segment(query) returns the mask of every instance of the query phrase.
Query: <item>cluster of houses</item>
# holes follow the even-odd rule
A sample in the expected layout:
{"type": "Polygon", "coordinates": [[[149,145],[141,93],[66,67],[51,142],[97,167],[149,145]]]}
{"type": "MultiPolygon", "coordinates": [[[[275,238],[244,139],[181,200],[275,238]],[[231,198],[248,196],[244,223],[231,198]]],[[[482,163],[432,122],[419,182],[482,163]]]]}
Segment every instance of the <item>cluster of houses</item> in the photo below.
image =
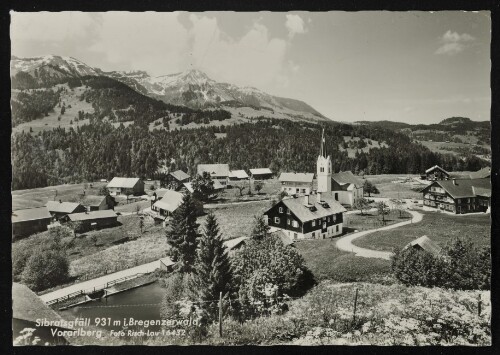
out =
{"type": "Polygon", "coordinates": [[[16,210],[12,212],[12,232],[13,238],[24,237],[36,233],[45,231],[52,227],[61,225],[62,223],[75,222],[79,223],[79,230],[84,231],[112,226],[117,224],[117,215],[113,210],[115,203],[113,199],[109,196],[86,195],[78,202],[48,201],[46,206],[34,208],[16,210]]]}
{"type": "Polygon", "coordinates": [[[459,214],[479,212],[489,212],[491,207],[491,183],[490,179],[491,173],[491,169],[487,167],[475,172],[471,173],[467,176],[454,176],[447,172],[439,166],[434,166],[426,171],[425,178],[432,182],[422,190],[423,196],[423,205],[429,208],[459,214]]]}

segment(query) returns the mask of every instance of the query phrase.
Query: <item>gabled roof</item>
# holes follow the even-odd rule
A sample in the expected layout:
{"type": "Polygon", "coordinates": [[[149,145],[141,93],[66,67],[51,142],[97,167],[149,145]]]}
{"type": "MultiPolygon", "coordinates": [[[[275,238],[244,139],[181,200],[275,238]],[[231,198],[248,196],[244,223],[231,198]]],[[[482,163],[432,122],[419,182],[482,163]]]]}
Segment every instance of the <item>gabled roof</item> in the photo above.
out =
{"type": "MultiPolygon", "coordinates": [[[[22,284],[14,282],[12,285],[12,312],[13,310],[12,318],[23,320],[36,323],[36,319],[45,319],[49,321],[56,321],[61,322],[63,318],[48,306],[32,291],[26,286],[22,284]]],[[[69,328],[67,325],[65,328],[69,328]]]]}
{"type": "Polygon", "coordinates": [[[24,209],[16,210],[12,212],[12,223],[16,223],[25,221],[45,219],[49,219],[53,218],[46,207],[40,207],[38,208],[24,209]]]}
{"type": "Polygon", "coordinates": [[[171,212],[174,212],[182,203],[183,198],[183,194],[179,192],[171,190],[168,190],[163,196],[161,200],[155,202],[153,206],[157,207],[157,208],[171,212]]]}
{"type": "Polygon", "coordinates": [[[280,174],[279,181],[284,182],[295,182],[312,183],[314,177],[314,173],[285,173],[285,172],[280,174]]]}
{"type": "Polygon", "coordinates": [[[190,182],[185,182],[187,183],[183,183],[183,186],[191,193],[195,192],[194,191],[193,186],[192,188],[192,183],[190,182]]]}
{"type": "Polygon", "coordinates": [[[436,181],[432,184],[425,189],[427,189],[434,184],[438,184],[454,198],[461,198],[472,197],[476,196],[473,187],[477,190],[477,188],[484,189],[480,191],[484,192],[484,190],[491,190],[491,183],[490,179],[455,179],[451,180],[444,180],[436,181]]]}
{"type": "Polygon", "coordinates": [[[428,173],[432,172],[432,171],[437,169],[443,172],[448,175],[450,174],[442,168],[437,165],[434,166],[426,170],[425,172],[428,173]]]}
{"type": "Polygon", "coordinates": [[[478,196],[487,197],[491,197],[491,189],[479,187],[473,186],[472,188],[474,195],[478,196]]]}
{"type": "Polygon", "coordinates": [[[271,233],[271,235],[278,236],[276,237],[280,238],[282,242],[285,246],[293,244],[294,242],[288,235],[281,230],[277,230],[277,231],[271,233]]]}
{"type": "Polygon", "coordinates": [[[230,171],[230,173],[229,177],[232,177],[240,179],[245,179],[249,178],[248,174],[243,170],[232,170],[234,171],[230,171]]]}
{"type": "Polygon", "coordinates": [[[107,196],[97,195],[86,195],[82,197],[81,203],[82,205],[87,206],[100,206],[104,199],[105,201],[106,197],[107,196]]]}
{"type": "Polygon", "coordinates": [[[323,207],[318,201],[318,194],[293,198],[284,198],[282,202],[300,221],[304,222],[325,217],[338,213],[346,212],[346,209],[337,201],[336,201],[331,193],[321,193],[321,200],[327,203],[330,207],[323,207]],[[304,200],[308,197],[308,204],[314,206],[317,210],[311,211],[306,205],[304,200]]]}
{"type": "Polygon", "coordinates": [[[273,174],[271,170],[268,168],[258,168],[254,169],[250,169],[250,173],[253,175],[258,175],[273,174]]]}
{"type": "Polygon", "coordinates": [[[224,241],[223,243],[229,251],[241,244],[247,239],[250,237],[243,236],[241,237],[240,237],[224,241]]]}
{"type": "Polygon", "coordinates": [[[190,177],[188,174],[181,170],[179,170],[169,173],[172,177],[173,176],[176,180],[181,181],[191,178],[190,177]]]}
{"type": "Polygon", "coordinates": [[[471,179],[476,179],[489,178],[491,175],[491,169],[490,167],[486,167],[482,169],[481,169],[478,171],[470,173],[469,175],[471,179]]]}
{"type": "Polygon", "coordinates": [[[345,172],[341,172],[333,174],[332,175],[332,180],[336,181],[339,185],[349,184],[353,184],[354,185],[358,188],[363,186],[363,181],[357,177],[350,171],[343,171],[345,172]]]}
{"type": "Polygon", "coordinates": [[[204,171],[205,172],[208,172],[211,176],[224,177],[228,177],[230,172],[228,164],[199,164],[197,167],[197,171],[198,175],[202,175],[204,171]]]}
{"type": "Polygon", "coordinates": [[[403,248],[405,249],[409,247],[414,247],[418,246],[424,250],[434,255],[434,256],[438,256],[441,252],[442,248],[435,243],[425,235],[412,241],[403,248]]]}
{"type": "Polygon", "coordinates": [[[110,188],[132,188],[141,180],[138,178],[131,178],[119,177],[115,177],[108,183],[107,187],[110,188]]]}
{"type": "Polygon", "coordinates": [[[74,202],[66,202],[52,201],[48,201],[46,205],[47,208],[49,212],[62,213],[68,214],[72,213],[80,206],[82,206],[78,203],[74,202]]]}
{"type": "Polygon", "coordinates": [[[109,218],[113,217],[117,217],[117,214],[112,210],[96,210],[98,211],[93,211],[80,213],[68,214],[67,216],[70,221],[80,221],[93,220],[109,218]]]}

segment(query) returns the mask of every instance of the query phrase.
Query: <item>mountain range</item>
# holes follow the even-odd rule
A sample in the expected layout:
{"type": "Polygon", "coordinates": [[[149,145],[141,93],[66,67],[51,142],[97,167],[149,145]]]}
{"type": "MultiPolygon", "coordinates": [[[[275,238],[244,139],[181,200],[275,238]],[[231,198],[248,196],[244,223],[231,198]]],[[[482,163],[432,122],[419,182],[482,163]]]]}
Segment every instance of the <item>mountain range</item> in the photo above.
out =
{"type": "Polygon", "coordinates": [[[26,58],[20,58],[13,56],[11,60],[11,70],[12,88],[17,89],[40,87],[49,87],[69,79],[82,78],[90,76],[102,76],[114,79],[127,85],[139,93],[172,105],[184,106],[194,109],[209,109],[218,108],[228,110],[232,115],[253,117],[260,116],[291,119],[295,120],[324,121],[328,119],[312,107],[303,101],[270,95],[256,88],[250,87],[241,87],[228,83],[217,82],[209,77],[202,71],[194,69],[184,72],[154,77],[143,71],[136,71],[124,72],[116,71],[106,72],[98,68],[94,68],[74,58],[54,55],[47,55],[42,57],[26,58]]]}

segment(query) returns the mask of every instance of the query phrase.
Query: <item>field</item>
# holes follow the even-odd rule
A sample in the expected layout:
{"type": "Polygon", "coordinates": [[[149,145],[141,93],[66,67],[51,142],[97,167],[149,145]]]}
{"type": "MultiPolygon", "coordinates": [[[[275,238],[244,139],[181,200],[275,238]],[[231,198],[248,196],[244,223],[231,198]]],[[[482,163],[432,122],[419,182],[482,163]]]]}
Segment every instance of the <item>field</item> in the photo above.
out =
{"type": "MultiPolygon", "coordinates": [[[[411,185],[408,183],[394,183],[391,181],[396,181],[402,178],[410,177],[415,178],[419,178],[419,175],[400,174],[385,174],[381,175],[365,175],[364,178],[370,181],[377,187],[381,194],[372,194],[372,197],[400,198],[403,199],[421,199],[422,195],[420,192],[413,190],[411,185]]],[[[419,187],[424,187],[424,185],[415,185],[413,188],[416,189],[419,187]]],[[[364,197],[368,197],[367,195],[364,197]]]]}
{"type": "Polygon", "coordinates": [[[347,232],[355,230],[361,231],[365,230],[374,229],[381,227],[386,226],[404,221],[412,215],[404,211],[401,214],[401,218],[399,212],[395,210],[392,210],[388,213],[384,217],[385,222],[382,222],[382,217],[378,215],[378,212],[364,212],[362,216],[360,213],[356,213],[344,215],[343,229],[347,232]]]}
{"type": "Polygon", "coordinates": [[[45,206],[49,200],[54,200],[71,201],[78,197],[79,194],[83,194],[84,189],[87,195],[97,195],[101,187],[105,186],[108,183],[94,182],[92,188],[91,188],[89,183],[67,184],[33,189],[12,191],[12,206],[13,210],[28,208],[40,207],[45,206]]]}
{"type": "Polygon", "coordinates": [[[249,181],[231,181],[230,183],[233,187],[224,190],[219,196],[218,202],[223,203],[237,201],[259,200],[263,199],[276,197],[280,190],[281,184],[276,177],[275,179],[262,180],[263,184],[262,190],[257,194],[254,187],[255,181],[253,180],[250,181],[251,186],[252,196],[248,195],[249,187],[249,181]],[[240,196],[240,190],[235,186],[245,187],[242,191],[242,196],[240,196]]]}
{"type": "MultiPolygon", "coordinates": [[[[447,142],[421,141],[417,141],[429,149],[433,152],[444,154],[452,154],[458,156],[462,155],[459,151],[460,148],[464,149],[469,150],[473,147],[473,143],[469,144],[463,143],[447,142]]],[[[491,146],[484,144],[480,145],[480,147],[487,149],[491,151],[491,146]]],[[[470,138],[476,138],[476,142],[478,140],[475,136],[470,138]]],[[[465,137],[464,135],[460,137],[465,137]]]]}
{"type": "MultiPolygon", "coordinates": [[[[255,220],[255,216],[260,215],[270,207],[270,201],[259,201],[257,202],[253,202],[237,204],[223,207],[212,208],[206,210],[213,212],[217,219],[223,239],[231,239],[242,236],[249,236],[252,230],[255,220]]],[[[206,216],[198,217],[198,223],[200,223],[203,230],[206,216]]]]}
{"type": "Polygon", "coordinates": [[[45,130],[51,130],[52,128],[59,127],[67,129],[71,127],[75,129],[80,125],[88,124],[90,120],[86,119],[79,121],[75,121],[75,117],[78,116],[78,111],[83,111],[86,113],[93,113],[94,111],[92,104],[85,101],[80,101],[79,97],[85,89],[84,87],[76,87],[73,92],[67,85],[63,85],[61,84],[56,87],[66,87],[68,91],[61,93],[61,101],[65,103],[66,109],[64,114],[60,115],[61,107],[56,106],[52,112],[49,112],[48,116],[28,122],[22,123],[13,128],[13,132],[29,131],[31,126],[33,133],[36,133],[45,130]],[[61,116],[61,120],[57,121],[59,116],[61,116]]]}
{"type": "Polygon", "coordinates": [[[478,245],[483,246],[489,246],[491,242],[490,229],[490,215],[463,215],[457,216],[434,212],[421,212],[425,215],[423,219],[420,223],[406,225],[395,229],[381,232],[375,232],[362,237],[353,241],[353,244],[361,247],[378,250],[391,251],[395,248],[399,248],[403,247],[411,241],[424,235],[427,235],[432,240],[442,246],[456,237],[469,238],[478,245]]]}
{"type": "Polygon", "coordinates": [[[317,281],[327,279],[341,282],[360,281],[373,281],[381,276],[389,276],[390,270],[390,261],[380,259],[356,257],[354,254],[338,250],[336,246],[336,239],[322,239],[318,240],[302,240],[295,243],[295,246],[305,260],[306,265],[311,271],[317,281]]]}

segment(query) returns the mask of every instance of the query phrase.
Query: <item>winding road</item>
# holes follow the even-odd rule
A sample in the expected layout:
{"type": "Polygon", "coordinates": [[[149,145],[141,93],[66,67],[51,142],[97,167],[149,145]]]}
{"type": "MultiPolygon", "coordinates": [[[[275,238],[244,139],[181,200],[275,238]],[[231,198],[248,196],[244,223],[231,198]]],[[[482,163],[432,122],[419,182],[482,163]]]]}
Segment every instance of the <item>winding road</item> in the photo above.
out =
{"type": "Polygon", "coordinates": [[[388,260],[392,257],[392,252],[384,251],[378,251],[359,247],[352,244],[352,241],[365,235],[379,231],[389,230],[409,224],[413,223],[417,223],[421,221],[423,217],[421,213],[414,211],[408,210],[406,211],[412,215],[412,219],[391,225],[372,230],[363,231],[350,234],[337,240],[336,245],[338,249],[345,251],[354,253],[356,256],[372,258],[378,258],[388,260]]]}

